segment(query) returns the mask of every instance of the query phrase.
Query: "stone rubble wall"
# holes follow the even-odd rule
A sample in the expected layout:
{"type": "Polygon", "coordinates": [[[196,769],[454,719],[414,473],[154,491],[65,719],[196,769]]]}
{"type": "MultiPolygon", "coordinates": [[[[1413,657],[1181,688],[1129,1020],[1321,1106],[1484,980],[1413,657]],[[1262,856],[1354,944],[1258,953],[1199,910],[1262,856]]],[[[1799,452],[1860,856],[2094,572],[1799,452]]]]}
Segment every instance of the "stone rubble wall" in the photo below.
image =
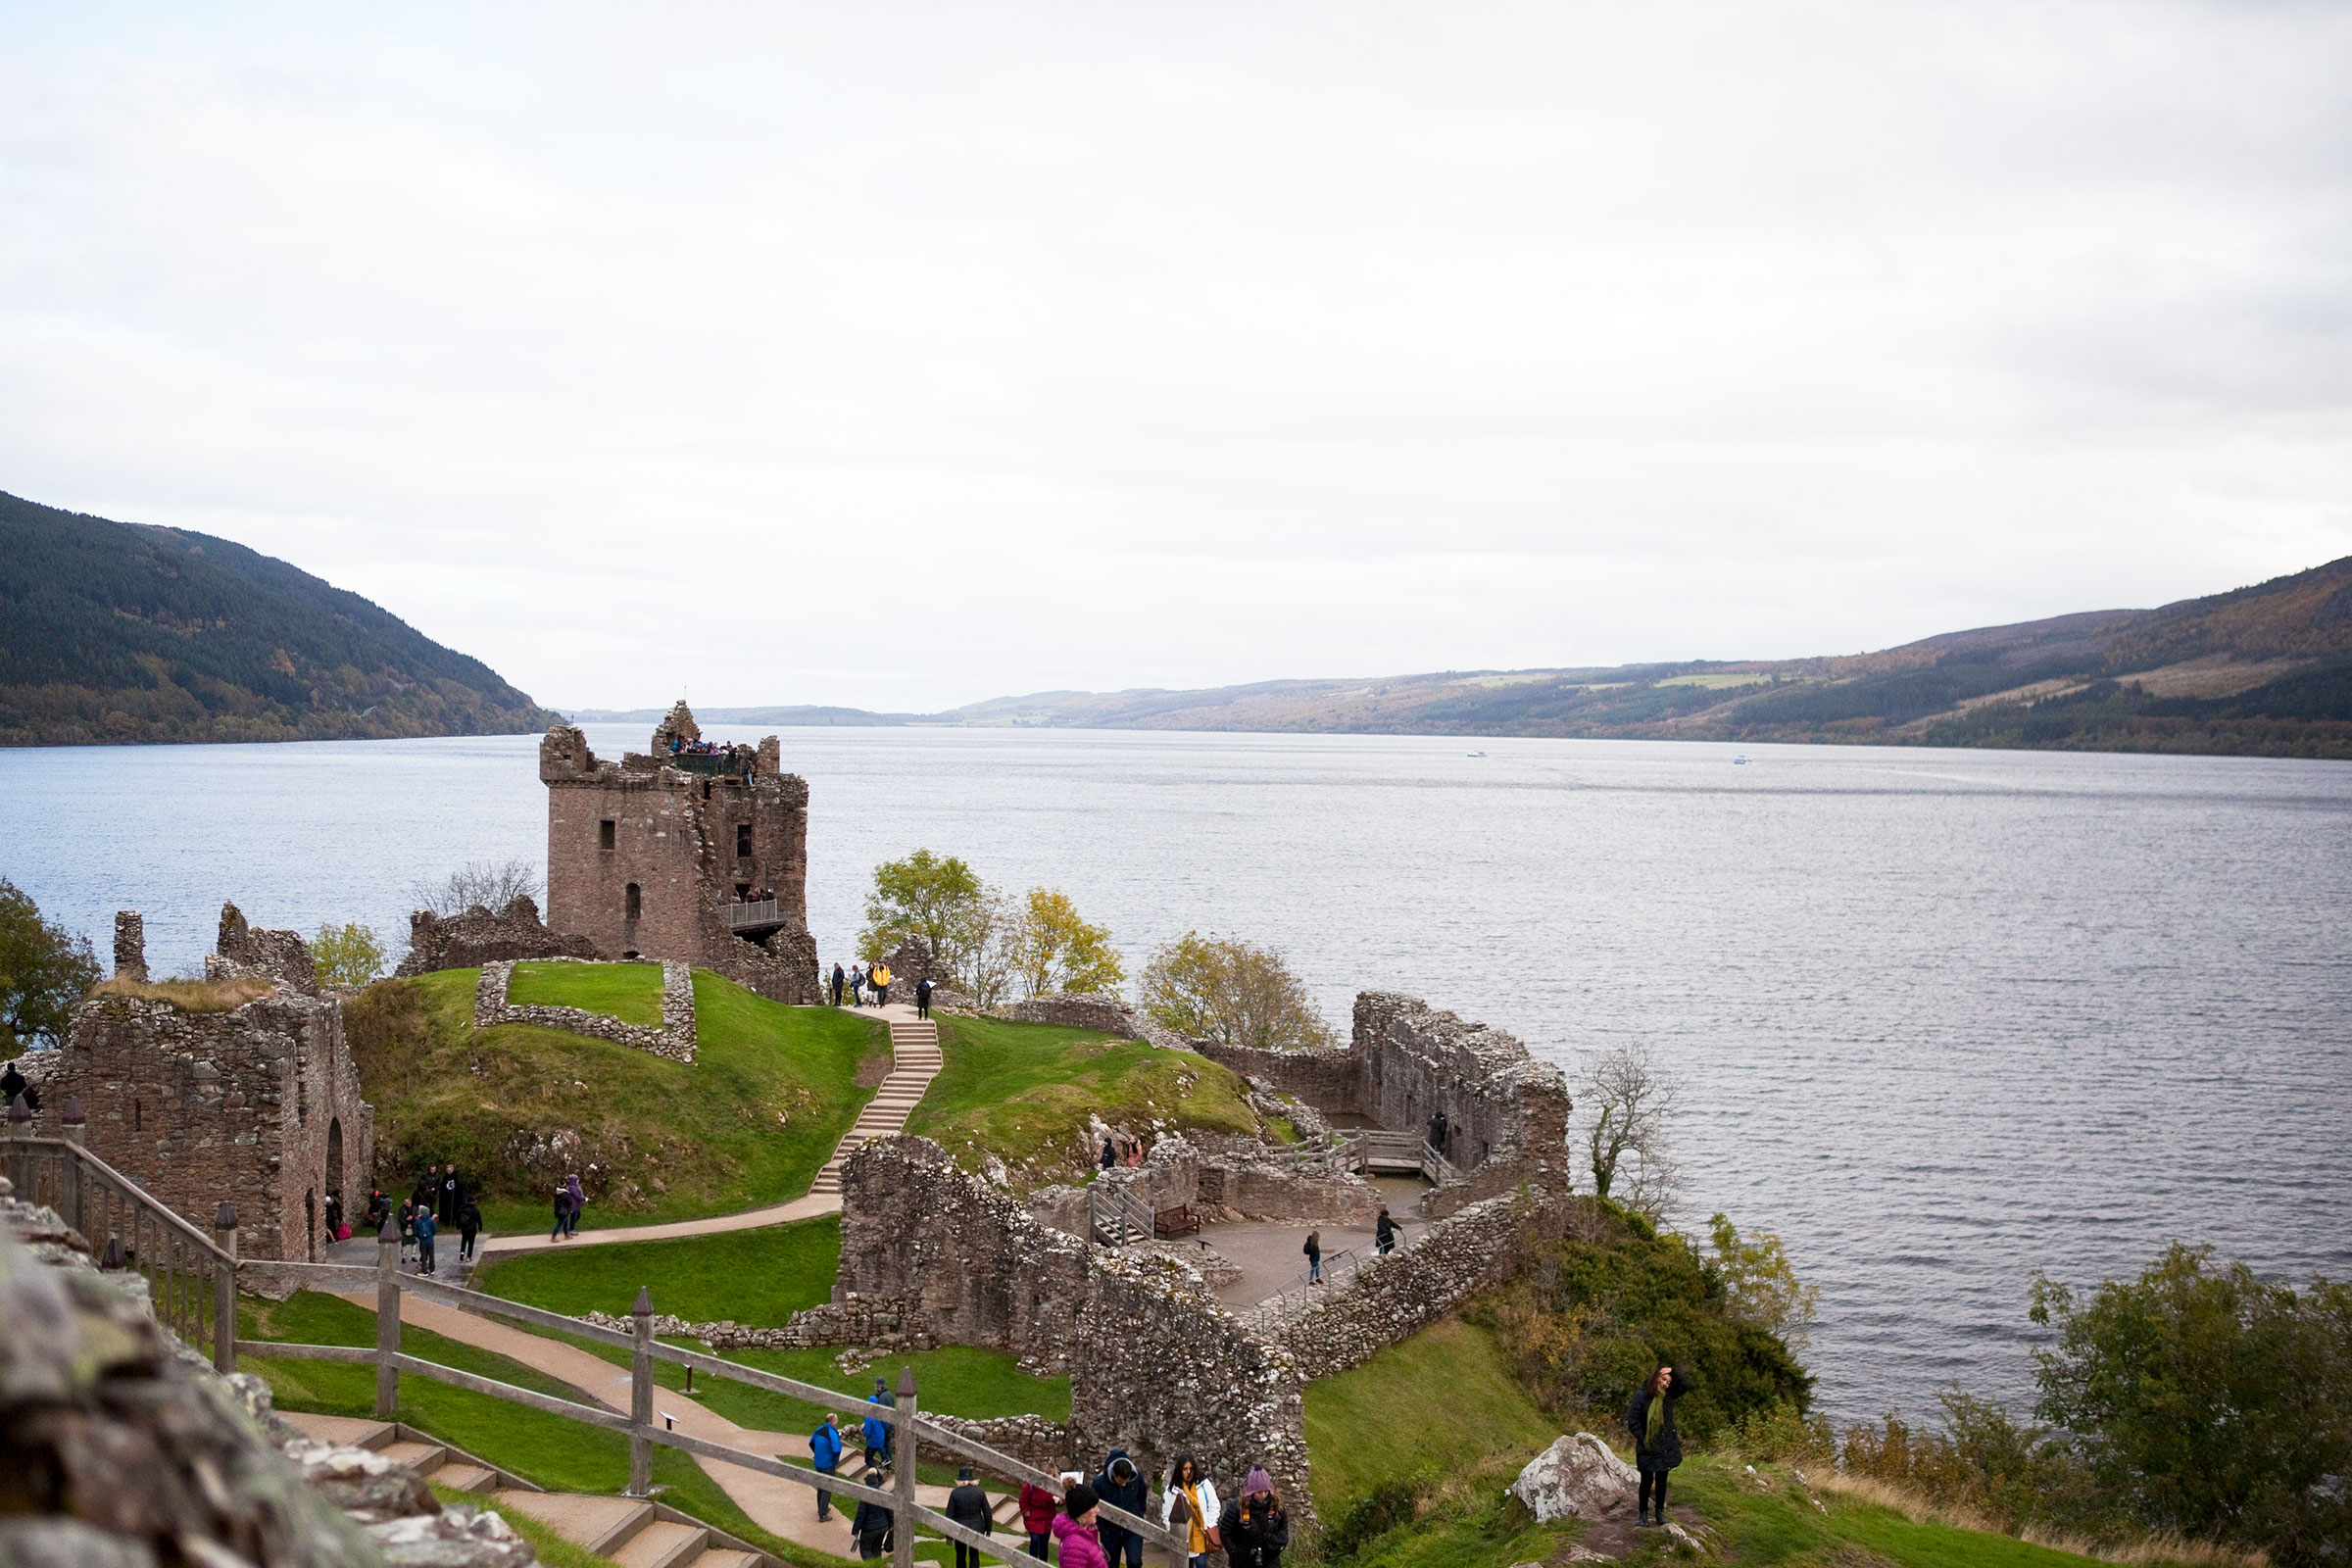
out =
{"type": "Polygon", "coordinates": [[[1018,1002],[997,1009],[997,1015],[1015,1022],[1056,1025],[1091,1030],[1124,1039],[1145,1040],[1145,1024],[1138,1014],[1116,995],[1048,994],[1018,1002]]]}
{"type": "MultiPolygon", "coordinates": [[[[666,959],[662,962],[663,1025],[658,1029],[631,1024],[605,1014],[563,1005],[510,1004],[507,999],[514,966],[514,960],[484,963],[477,987],[473,1015],[474,1027],[485,1028],[508,1024],[527,1024],[562,1030],[638,1049],[674,1061],[694,1063],[696,1017],[690,965],[666,959]]],[[[545,961],[592,961],[561,957],[545,961]]]]}
{"type": "Polygon", "coordinates": [[[596,946],[585,937],[556,932],[542,922],[536,903],[526,895],[518,895],[497,912],[477,905],[457,915],[443,917],[426,908],[411,914],[410,949],[394,973],[405,978],[449,969],[478,967],[492,962],[562,957],[599,958],[596,946]]]}
{"type": "Polygon", "coordinates": [[[1360,1113],[1359,1093],[1363,1069],[1361,1053],[1352,1047],[1280,1051],[1255,1050],[1204,1040],[1194,1043],[1198,1052],[1251,1082],[1277,1094],[1290,1095],[1328,1113],[1360,1113]]]}
{"type": "Polygon", "coordinates": [[[348,1205],[368,1188],[373,1158],[373,1108],[367,1103],[343,1034],[341,1004],[282,987],[228,1012],[188,1012],[164,1000],[99,992],[78,1005],[48,1077],[44,1113],[76,1096],[84,1108],[86,1147],[208,1235],[223,1200],[238,1213],[241,1247],[249,1257],[315,1261],[321,1244],[326,1194],[340,1191],[348,1205]]]}
{"type": "Polygon", "coordinates": [[[1308,1381],[1347,1370],[1437,1320],[1468,1298],[1512,1278],[1537,1250],[1565,1238],[1574,1214],[1563,1195],[1532,1185],[1521,1191],[1485,1200],[1436,1224],[1408,1249],[1366,1262],[1348,1282],[1274,1332],[1273,1340],[1308,1381]]]}
{"type": "Polygon", "coordinates": [[[143,917],[138,911],[123,910],[116,912],[114,928],[114,972],[116,977],[136,982],[146,982],[149,975],[144,950],[143,917]]]}
{"type": "MultiPolygon", "coordinates": [[[[223,904],[214,956],[207,961],[208,979],[227,974],[256,974],[282,983],[305,995],[315,996],[319,992],[314,959],[306,944],[297,932],[253,928],[232,902],[223,904]]],[[[143,946],[140,966],[144,969],[143,946]]]]}

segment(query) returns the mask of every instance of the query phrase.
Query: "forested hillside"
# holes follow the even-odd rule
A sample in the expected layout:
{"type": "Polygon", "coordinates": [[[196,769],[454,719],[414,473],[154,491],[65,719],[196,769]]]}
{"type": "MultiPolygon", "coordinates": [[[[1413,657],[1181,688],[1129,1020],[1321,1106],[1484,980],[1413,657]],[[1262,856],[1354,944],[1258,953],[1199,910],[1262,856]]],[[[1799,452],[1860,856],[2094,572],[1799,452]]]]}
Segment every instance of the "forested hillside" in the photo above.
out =
{"type": "Polygon", "coordinates": [[[1373,679],[1282,681],[1198,691],[1059,692],[994,700],[929,717],[928,722],[981,725],[1858,743],[2165,752],[2352,759],[2352,557],[2288,577],[2151,611],[2092,611],[2027,623],[1945,634],[1879,653],[1778,662],[1699,662],[1629,666],[1425,674],[1373,679]]]}
{"type": "Polygon", "coordinates": [[[370,602],[233,542],[183,530],[126,524],[53,509],[0,493],[0,745],[372,738],[531,732],[556,718],[478,661],[441,646],[370,602]]]}

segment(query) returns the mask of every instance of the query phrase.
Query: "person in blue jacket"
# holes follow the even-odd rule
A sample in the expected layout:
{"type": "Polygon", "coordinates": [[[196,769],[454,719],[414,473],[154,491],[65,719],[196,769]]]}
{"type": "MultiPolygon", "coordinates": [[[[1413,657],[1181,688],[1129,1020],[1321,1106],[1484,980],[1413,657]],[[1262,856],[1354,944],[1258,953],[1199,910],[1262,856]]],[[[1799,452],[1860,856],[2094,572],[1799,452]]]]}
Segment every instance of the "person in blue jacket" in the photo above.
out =
{"type": "MultiPolygon", "coordinates": [[[[892,1428],[889,1421],[869,1415],[862,1423],[862,1435],[869,1464],[886,1464],[890,1461],[892,1428]]],[[[877,1379],[875,1392],[868,1396],[868,1402],[889,1407],[894,1403],[882,1380],[877,1379]]]]}
{"type": "MultiPolygon", "coordinates": [[[[810,1435],[813,1469],[828,1476],[836,1471],[843,1451],[838,1415],[828,1411],[822,1424],[810,1435]]],[[[831,1493],[821,1488],[816,1491],[817,1521],[824,1522],[830,1518],[831,1493]]]]}

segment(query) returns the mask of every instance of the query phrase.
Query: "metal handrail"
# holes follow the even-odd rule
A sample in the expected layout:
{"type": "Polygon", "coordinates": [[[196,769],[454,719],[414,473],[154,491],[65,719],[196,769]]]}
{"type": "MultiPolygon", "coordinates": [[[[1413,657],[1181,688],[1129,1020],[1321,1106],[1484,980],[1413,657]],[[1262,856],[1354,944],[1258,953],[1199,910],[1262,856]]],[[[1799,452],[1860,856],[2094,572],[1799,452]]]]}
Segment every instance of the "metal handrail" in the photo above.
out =
{"type": "Polygon", "coordinates": [[[729,903],[726,912],[731,930],[751,926],[782,923],[784,919],[779,900],[773,898],[762,901],[738,901],[729,903]]]}

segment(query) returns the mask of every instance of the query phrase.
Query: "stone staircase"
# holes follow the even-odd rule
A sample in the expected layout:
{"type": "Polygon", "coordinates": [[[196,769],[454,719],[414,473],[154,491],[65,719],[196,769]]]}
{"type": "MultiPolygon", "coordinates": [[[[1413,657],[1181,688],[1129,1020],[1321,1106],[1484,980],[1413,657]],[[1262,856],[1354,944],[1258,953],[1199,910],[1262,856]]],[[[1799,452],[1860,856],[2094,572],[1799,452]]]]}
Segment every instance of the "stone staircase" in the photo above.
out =
{"type": "Polygon", "coordinates": [[[839,1145],[831,1160],[819,1171],[810,1189],[811,1196],[841,1194],[841,1167],[865,1142],[898,1135],[943,1064],[936,1024],[928,1020],[889,1020],[894,1068],[839,1145]]]}
{"type": "Polygon", "coordinates": [[[317,1441],[370,1449],[409,1467],[434,1485],[469,1494],[543,1523],[562,1538],[628,1568],[756,1568],[768,1560],[761,1553],[732,1545],[705,1527],[662,1504],[630,1497],[545,1492],[459,1450],[416,1434],[398,1423],[282,1411],[283,1418],[317,1441]]]}

